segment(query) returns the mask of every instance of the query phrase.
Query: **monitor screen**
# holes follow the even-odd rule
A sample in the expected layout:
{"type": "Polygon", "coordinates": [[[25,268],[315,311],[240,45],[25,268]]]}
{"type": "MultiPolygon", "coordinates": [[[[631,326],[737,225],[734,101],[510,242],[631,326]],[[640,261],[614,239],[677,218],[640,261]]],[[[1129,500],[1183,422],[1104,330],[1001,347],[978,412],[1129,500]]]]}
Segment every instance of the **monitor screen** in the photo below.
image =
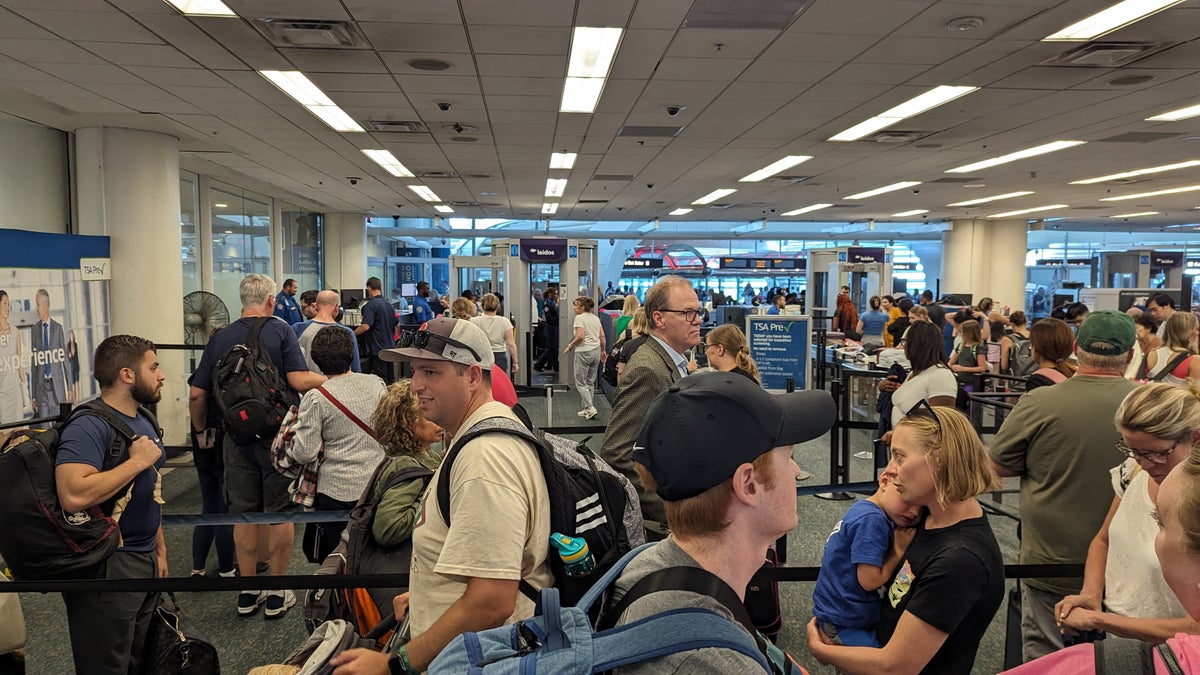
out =
{"type": "Polygon", "coordinates": [[[361,304],[365,301],[366,297],[365,289],[343,289],[341,292],[341,299],[343,308],[348,309],[358,309],[361,304]]]}
{"type": "Polygon", "coordinates": [[[406,297],[411,296],[415,296],[417,293],[417,283],[403,283],[401,286],[401,294],[406,297]]]}

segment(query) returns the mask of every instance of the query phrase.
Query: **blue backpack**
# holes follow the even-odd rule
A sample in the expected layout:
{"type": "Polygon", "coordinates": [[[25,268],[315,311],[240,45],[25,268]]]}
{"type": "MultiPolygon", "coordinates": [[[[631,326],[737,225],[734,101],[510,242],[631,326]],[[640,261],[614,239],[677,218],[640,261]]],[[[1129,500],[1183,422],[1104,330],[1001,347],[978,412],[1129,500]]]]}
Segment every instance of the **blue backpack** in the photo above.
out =
{"type": "MultiPolygon", "coordinates": [[[[541,589],[533,618],[486,631],[461,634],[441,652],[428,669],[428,675],[533,675],[539,673],[559,675],[580,675],[600,673],[680,652],[702,648],[731,649],[757,661],[765,674],[788,675],[804,672],[785,654],[754,631],[744,608],[728,585],[700,568],[669,568],[649,576],[684,570],[716,580],[727,595],[715,594],[757,638],[753,639],[726,617],[701,608],[683,608],[663,612],[620,627],[596,630],[589,619],[589,613],[633,558],[653,544],[645,544],[627,553],[592,586],[575,607],[561,607],[558,588],[541,589]]],[[[638,593],[638,583],[625,596],[641,595],[660,590],[699,590],[689,581],[685,584],[661,579],[644,593],[638,593]]],[[[633,598],[623,599],[612,612],[602,613],[601,625],[615,621],[633,598]]]]}

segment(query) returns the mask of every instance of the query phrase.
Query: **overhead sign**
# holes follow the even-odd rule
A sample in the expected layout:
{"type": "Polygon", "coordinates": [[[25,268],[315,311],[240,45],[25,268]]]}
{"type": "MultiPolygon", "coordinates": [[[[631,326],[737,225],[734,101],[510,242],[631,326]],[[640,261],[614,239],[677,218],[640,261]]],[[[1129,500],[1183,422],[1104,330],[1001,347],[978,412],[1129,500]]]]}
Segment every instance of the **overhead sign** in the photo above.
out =
{"type": "Polygon", "coordinates": [[[624,263],[624,269],[628,270],[647,269],[661,269],[663,266],[663,258],[627,258],[624,263]]]}
{"type": "Polygon", "coordinates": [[[528,239],[522,238],[520,242],[520,257],[522,261],[538,263],[555,263],[562,262],[567,259],[567,239],[561,239],[538,238],[528,239]]]}
{"type": "Polygon", "coordinates": [[[854,263],[867,263],[886,262],[885,257],[885,248],[849,248],[847,252],[847,262],[854,263]]]}
{"type": "Polygon", "coordinates": [[[1093,264],[1093,259],[1089,258],[1079,258],[1071,259],[1069,258],[1064,261],[1063,259],[1040,259],[1037,264],[1040,265],[1055,265],[1060,266],[1064,265],[1073,266],[1085,266],[1093,264]]]}
{"type": "Polygon", "coordinates": [[[807,261],[802,258],[764,258],[742,257],[721,257],[718,264],[719,269],[774,270],[805,270],[807,261]]]}
{"type": "Polygon", "coordinates": [[[756,315],[747,317],[747,334],[751,356],[757,365],[763,386],[766,390],[782,392],[787,390],[787,380],[792,379],[796,391],[805,389],[809,380],[810,369],[811,321],[809,316],[778,315],[774,316],[756,315]]]}
{"type": "Polygon", "coordinates": [[[1156,252],[1152,254],[1152,267],[1174,268],[1182,266],[1184,262],[1184,252],[1156,252]]]}

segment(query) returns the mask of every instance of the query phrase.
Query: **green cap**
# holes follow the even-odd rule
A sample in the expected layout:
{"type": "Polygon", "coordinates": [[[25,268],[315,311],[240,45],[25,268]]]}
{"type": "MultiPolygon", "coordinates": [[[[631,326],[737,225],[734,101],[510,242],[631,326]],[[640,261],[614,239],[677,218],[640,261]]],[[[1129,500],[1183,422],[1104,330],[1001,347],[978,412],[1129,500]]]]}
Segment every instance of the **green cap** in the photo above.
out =
{"type": "Polygon", "coordinates": [[[1076,342],[1080,350],[1096,355],[1109,356],[1124,354],[1133,348],[1136,341],[1136,333],[1134,321],[1126,313],[1109,310],[1102,310],[1089,313],[1077,332],[1076,342]]]}

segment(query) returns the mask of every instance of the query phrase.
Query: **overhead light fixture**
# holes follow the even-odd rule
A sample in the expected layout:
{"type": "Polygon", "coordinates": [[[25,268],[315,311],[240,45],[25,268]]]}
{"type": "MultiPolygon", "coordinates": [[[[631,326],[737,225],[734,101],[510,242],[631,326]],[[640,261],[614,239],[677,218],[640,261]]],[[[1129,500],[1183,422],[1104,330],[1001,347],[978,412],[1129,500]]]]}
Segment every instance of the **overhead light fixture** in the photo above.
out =
{"type": "Polygon", "coordinates": [[[559,204],[556,202],[547,202],[542,205],[541,213],[547,215],[551,215],[555,214],[558,208],[559,204]]]}
{"type": "Polygon", "coordinates": [[[237,17],[238,15],[220,0],[163,0],[168,4],[184,15],[189,16],[222,17],[237,17]]]}
{"type": "Polygon", "coordinates": [[[1188,186],[1134,194],[1116,197],[1112,197],[1104,198],[1100,200],[1105,202],[1129,200],[1155,196],[1180,193],[1200,190],[1200,185],[1188,186]]]}
{"type": "Polygon", "coordinates": [[[1019,210],[1001,213],[987,216],[989,218],[1003,218],[1050,210],[1068,208],[1070,207],[1065,204],[1055,204],[1053,205],[1043,206],[1019,210]]]}
{"type": "Polygon", "coordinates": [[[214,207],[219,208],[227,208],[227,204],[223,203],[216,203],[215,202],[214,207]]]}
{"type": "Polygon", "coordinates": [[[1057,141],[1023,150],[967,165],[945,171],[945,173],[967,173],[1031,157],[1049,153],[1084,144],[1084,141],[1057,141]]]}
{"type": "Polygon", "coordinates": [[[1171,111],[1147,118],[1146,121],[1177,121],[1193,117],[1200,116],[1200,104],[1195,105],[1171,111]]]}
{"type": "Polygon", "coordinates": [[[737,191],[736,189],[721,188],[723,189],[718,189],[692,202],[693,205],[706,205],[733,193],[737,191]]]}
{"type": "Polygon", "coordinates": [[[577,153],[567,153],[551,153],[549,169],[572,169],[577,157],[577,153]]]}
{"type": "Polygon", "coordinates": [[[1139,212],[1123,214],[1117,214],[1110,217],[1112,218],[1130,218],[1146,216],[1159,215],[1160,212],[1154,211],[1147,211],[1145,212],[1139,212]]]}
{"type": "Polygon", "coordinates": [[[1017,192],[1007,193],[990,197],[974,199],[965,201],[948,204],[949,207],[962,207],[969,206],[996,201],[1035,194],[1031,191],[1019,191],[1017,192]]]}
{"type": "Polygon", "coordinates": [[[560,197],[564,194],[568,179],[547,179],[544,196],[549,197],[560,197]]]}
{"type": "Polygon", "coordinates": [[[828,141],[855,141],[908,118],[915,116],[977,90],[975,86],[958,86],[942,85],[921,94],[884,112],[831,137],[828,141]]]}
{"type": "MultiPolygon", "coordinates": [[[[1122,179],[1192,167],[1196,166],[1200,166],[1200,160],[1193,160],[1172,164],[1135,170],[1088,179],[1075,181],[1070,182],[1073,185],[1092,184],[1122,179]]],[[[1200,114],[1199,108],[1197,114],[1200,114]]]]}
{"type": "Polygon", "coordinates": [[[874,230],[874,220],[855,222],[840,226],[832,227],[824,229],[823,231],[830,234],[852,234],[874,230]]]}
{"type": "Polygon", "coordinates": [[[620,28],[574,27],[567,74],[559,112],[571,112],[592,113],[597,105],[624,31],[620,28]]]}
{"type": "Polygon", "coordinates": [[[739,182],[757,182],[781,172],[811,159],[813,156],[797,155],[792,155],[786,157],[771,164],[740,179],[739,182]]]}
{"type": "Polygon", "coordinates": [[[756,221],[733,228],[729,231],[733,234],[738,235],[764,230],[766,225],[765,221],[756,221]]]}
{"type": "Polygon", "coordinates": [[[436,195],[431,189],[423,185],[409,185],[407,187],[427,202],[442,202],[441,198],[436,195]]]}
{"type": "Polygon", "coordinates": [[[924,214],[930,211],[927,209],[916,209],[912,210],[906,211],[900,213],[892,214],[892,217],[907,217],[919,215],[924,214]]]}
{"type": "Polygon", "coordinates": [[[435,210],[442,213],[452,213],[455,211],[451,207],[443,204],[439,204],[434,206],[435,210]]]}
{"type": "Polygon", "coordinates": [[[678,216],[685,215],[693,211],[693,209],[689,208],[678,208],[668,213],[668,215],[673,216],[678,216]]]}
{"type": "Polygon", "coordinates": [[[340,132],[364,132],[363,128],[337,105],[302,73],[298,71],[283,71],[265,70],[258,73],[333,129],[340,132]]]}
{"type": "Polygon", "coordinates": [[[1182,2],[1184,0],[1125,0],[1045,37],[1042,41],[1089,41],[1129,25],[1182,2]]]}
{"type": "Polygon", "coordinates": [[[864,199],[886,193],[915,186],[922,183],[919,181],[905,181],[848,196],[847,199],[864,199]]]}
{"type": "Polygon", "coordinates": [[[642,234],[647,234],[656,230],[659,229],[659,223],[657,219],[655,221],[646,223],[638,228],[638,232],[642,234]]]}
{"type": "Polygon", "coordinates": [[[439,216],[434,218],[434,227],[435,227],[449,233],[453,231],[454,227],[443,218],[439,216]]]}
{"type": "Polygon", "coordinates": [[[392,175],[396,177],[414,177],[414,174],[408,169],[388,150],[372,149],[362,149],[361,151],[368,157],[386,170],[392,175]]]}
{"type": "Polygon", "coordinates": [[[780,214],[784,217],[788,217],[795,216],[814,211],[830,207],[833,204],[825,203],[814,204],[780,214]]]}

